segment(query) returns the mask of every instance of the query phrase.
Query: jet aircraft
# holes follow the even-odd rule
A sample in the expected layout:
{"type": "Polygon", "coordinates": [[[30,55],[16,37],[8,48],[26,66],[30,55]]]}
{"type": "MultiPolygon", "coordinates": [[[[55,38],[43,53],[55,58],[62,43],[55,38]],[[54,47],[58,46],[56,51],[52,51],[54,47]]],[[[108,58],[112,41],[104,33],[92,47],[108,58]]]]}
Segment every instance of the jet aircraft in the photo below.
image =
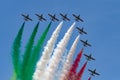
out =
{"type": "Polygon", "coordinates": [[[96,69],[92,70],[88,69],[88,70],[92,76],[99,75],[100,75],[100,74],[96,72],[96,69]]]}
{"type": "Polygon", "coordinates": [[[52,21],[56,21],[54,20],[59,21],[59,19],[57,19],[55,13],[54,15],[48,14],[50,17],[52,21]]]}
{"type": "Polygon", "coordinates": [[[68,21],[66,20],[70,21],[70,20],[67,16],[67,14],[63,15],[65,14],[60,13],[60,15],[61,15],[63,20],[68,21]]]}
{"type": "Polygon", "coordinates": [[[88,61],[94,60],[96,59],[92,57],[92,54],[89,55],[85,54],[84,55],[88,61]]]}
{"type": "Polygon", "coordinates": [[[91,44],[88,43],[88,40],[85,41],[81,40],[80,41],[84,44],[82,45],[86,47],[89,46],[91,47],[91,44]]]}
{"type": "Polygon", "coordinates": [[[29,16],[29,15],[20,14],[24,17],[25,22],[26,21],[32,21],[32,20],[29,16]]]}
{"type": "Polygon", "coordinates": [[[83,35],[83,34],[87,34],[87,32],[83,30],[85,29],[82,27],[83,28],[76,27],[79,31],[79,33],[83,35]]]}
{"type": "Polygon", "coordinates": [[[43,14],[39,15],[40,14],[35,14],[38,18],[40,21],[47,21],[43,16],[43,14]]]}
{"type": "Polygon", "coordinates": [[[79,21],[84,22],[84,20],[80,18],[80,15],[76,16],[78,15],[72,14],[75,18],[75,19],[78,23],[79,21]]]}

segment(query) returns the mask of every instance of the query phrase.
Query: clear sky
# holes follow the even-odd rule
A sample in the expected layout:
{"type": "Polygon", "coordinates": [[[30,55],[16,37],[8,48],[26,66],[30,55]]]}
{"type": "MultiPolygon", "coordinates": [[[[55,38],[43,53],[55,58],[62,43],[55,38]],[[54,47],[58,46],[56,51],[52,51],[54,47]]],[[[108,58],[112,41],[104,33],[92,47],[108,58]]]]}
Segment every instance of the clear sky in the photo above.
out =
{"type": "MultiPolygon", "coordinates": [[[[36,16],[33,14],[38,13],[42,13],[48,20],[49,18],[48,13],[55,14],[56,14],[58,18],[61,18],[59,14],[60,13],[67,13],[69,18],[72,20],[69,22],[64,22],[60,35],[58,40],[60,40],[69,27],[74,21],[72,16],[71,14],[73,13],[82,15],[81,16],[85,22],[81,23],[77,23],[76,26],[80,26],[85,28],[85,29],[88,33],[88,35],[83,35],[82,34],[81,39],[88,39],[92,46],[91,48],[85,48],[84,54],[85,53],[93,53],[93,55],[96,59],[96,61],[93,61],[88,64],[83,77],[82,80],[87,80],[89,74],[87,70],[88,68],[92,69],[96,68],[97,70],[101,75],[97,77],[93,77],[93,80],[119,80],[120,78],[120,50],[120,35],[119,37],[120,31],[120,0],[1,0],[0,3],[0,54],[0,76],[1,80],[9,80],[12,74],[13,69],[12,67],[11,54],[12,44],[15,37],[19,29],[23,22],[23,18],[21,16],[22,13],[29,14],[34,21],[32,22],[28,22],[26,23],[22,41],[22,50],[23,52],[26,43],[32,31],[38,20],[36,16]]],[[[38,39],[42,32],[51,20],[46,21],[48,22],[41,22],[40,25],[39,31],[37,35],[36,40],[38,39]]],[[[77,30],[74,30],[72,37],[67,48],[69,49],[73,42],[75,38],[78,34],[77,30]]],[[[54,22],[51,27],[51,28],[47,37],[47,39],[49,39],[52,33],[52,32],[58,24],[60,22],[54,22]]],[[[82,47],[81,43],[79,42],[76,52],[76,55],[82,47]]],[[[82,58],[82,62],[80,66],[85,62],[85,58],[83,56],[82,58]]]]}

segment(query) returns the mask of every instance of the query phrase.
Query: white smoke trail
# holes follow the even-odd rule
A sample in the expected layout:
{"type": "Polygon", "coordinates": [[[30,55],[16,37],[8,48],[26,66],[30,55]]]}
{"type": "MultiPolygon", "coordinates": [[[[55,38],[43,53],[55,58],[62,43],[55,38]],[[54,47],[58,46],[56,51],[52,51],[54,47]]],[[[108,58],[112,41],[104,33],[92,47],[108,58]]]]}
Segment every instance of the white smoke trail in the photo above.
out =
{"type": "Polygon", "coordinates": [[[60,61],[62,55],[66,48],[68,42],[70,38],[70,37],[75,25],[75,22],[74,22],[65,34],[65,35],[62,40],[58,43],[56,48],[54,50],[52,58],[50,60],[48,67],[46,69],[43,80],[53,80],[55,73],[55,71],[60,61]]]}
{"type": "Polygon", "coordinates": [[[75,40],[69,52],[63,67],[59,80],[64,80],[64,79],[66,76],[70,68],[72,60],[72,57],[76,49],[79,39],[80,36],[78,35],[75,40]]]}
{"type": "Polygon", "coordinates": [[[52,80],[59,80],[59,77],[61,73],[65,60],[66,62],[67,53],[68,55],[68,50],[66,49],[62,56],[60,60],[60,62],[55,72],[56,72],[54,76],[54,79],[52,80]]]}
{"type": "Polygon", "coordinates": [[[44,52],[43,50],[42,55],[40,59],[37,64],[36,68],[36,72],[35,70],[33,77],[33,80],[41,80],[42,76],[43,72],[44,74],[45,67],[47,66],[47,62],[48,63],[52,52],[54,48],[55,43],[57,39],[58,35],[63,24],[63,20],[62,22],[60,22],[58,26],[54,32],[53,33],[51,37],[48,41],[46,46],[44,48],[44,52]]]}

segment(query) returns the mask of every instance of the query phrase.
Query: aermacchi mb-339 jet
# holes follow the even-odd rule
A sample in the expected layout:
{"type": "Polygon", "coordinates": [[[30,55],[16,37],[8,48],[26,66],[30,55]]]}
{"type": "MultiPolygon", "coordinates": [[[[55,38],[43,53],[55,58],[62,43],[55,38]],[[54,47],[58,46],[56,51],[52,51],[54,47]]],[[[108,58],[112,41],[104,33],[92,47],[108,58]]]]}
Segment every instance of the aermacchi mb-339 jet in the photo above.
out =
{"type": "Polygon", "coordinates": [[[100,75],[100,74],[96,72],[96,69],[92,70],[88,69],[88,70],[90,73],[90,75],[95,76],[96,75],[100,75]]]}
{"type": "Polygon", "coordinates": [[[91,48],[91,46],[90,42],[89,44],[87,39],[86,41],[80,40],[83,44],[83,46],[88,47],[86,46],[90,46],[91,48]]]}
{"type": "Polygon", "coordinates": [[[75,19],[78,23],[79,21],[84,22],[84,20],[80,18],[80,15],[76,16],[78,15],[72,14],[75,18],[75,19]]]}
{"type": "Polygon", "coordinates": [[[85,29],[82,27],[83,28],[76,27],[79,31],[79,33],[83,35],[83,34],[87,34],[87,32],[83,30],[85,29]]]}
{"type": "Polygon", "coordinates": [[[43,16],[43,14],[39,15],[40,14],[35,14],[38,18],[40,21],[47,21],[43,16]]]}
{"type": "Polygon", "coordinates": [[[63,15],[65,14],[60,13],[60,15],[61,15],[63,20],[68,21],[66,20],[70,21],[70,20],[67,16],[67,14],[63,15]]]}
{"type": "Polygon", "coordinates": [[[92,57],[92,54],[89,55],[85,54],[84,55],[88,61],[94,60],[96,59],[92,57]]]}
{"type": "Polygon", "coordinates": [[[24,17],[25,22],[26,21],[32,21],[32,20],[29,16],[29,15],[20,14],[24,17]]]}
{"type": "Polygon", "coordinates": [[[49,15],[51,20],[54,21],[59,21],[59,19],[57,19],[55,13],[54,15],[48,14],[49,15]]]}

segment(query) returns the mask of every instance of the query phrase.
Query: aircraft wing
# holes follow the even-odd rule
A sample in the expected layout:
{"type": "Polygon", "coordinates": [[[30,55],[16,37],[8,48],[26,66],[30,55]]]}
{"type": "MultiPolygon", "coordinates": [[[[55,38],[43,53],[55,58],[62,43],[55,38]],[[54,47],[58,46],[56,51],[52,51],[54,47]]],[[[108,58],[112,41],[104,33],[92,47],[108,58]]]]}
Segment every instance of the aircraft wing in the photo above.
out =
{"type": "Polygon", "coordinates": [[[101,75],[99,73],[95,72],[96,75],[101,75]]]}
{"type": "Polygon", "coordinates": [[[71,14],[75,17],[78,17],[74,14],[71,14]]]}
{"type": "Polygon", "coordinates": [[[84,34],[87,34],[87,32],[83,31],[84,34]]]}
{"type": "Polygon", "coordinates": [[[59,19],[55,18],[55,20],[59,21],[59,19]]]}
{"type": "Polygon", "coordinates": [[[54,18],[54,16],[50,14],[47,14],[52,18],[54,18]]]}
{"type": "Polygon", "coordinates": [[[64,17],[64,15],[60,13],[61,16],[64,17]]]}
{"type": "Polygon", "coordinates": [[[69,21],[70,21],[70,20],[67,16],[65,19],[69,21]]]}
{"type": "Polygon", "coordinates": [[[44,17],[43,20],[47,21],[44,17]]]}
{"type": "Polygon", "coordinates": [[[67,18],[68,21],[71,21],[69,20],[71,19],[67,18]]]}
{"type": "Polygon", "coordinates": [[[31,21],[33,20],[30,18],[26,18],[29,19],[31,21]]]}
{"type": "Polygon", "coordinates": [[[92,60],[95,60],[95,58],[91,57],[92,60]]]}
{"type": "Polygon", "coordinates": [[[84,54],[84,56],[89,57],[88,55],[84,54]]]}
{"type": "Polygon", "coordinates": [[[87,43],[87,45],[91,47],[91,44],[87,43]]]}
{"type": "Polygon", "coordinates": [[[81,32],[82,31],[79,27],[75,27],[81,32]]]}
{"type": "Polygon", "coordinates": [[[93,71],[89,69],[87,70],[92,73],[93,73],[93,71]]]}
{"type": "Polygon", "coordinates": [[[81,22],[84,22],[84,20],[80,19],[81,22]]]}
{"type": "Polygon", "coordinates": [[[82,40],[79,40],[83,43],[86,43],[82,40]]]}
{"type": "Polygon", "coordinates": [[[82,33],[86,34],[88,33],[84,31],[82,27],[81,30],[79,27],[75,27],[80,31],[80,34],[84,34],[82,33]]]}
{"type": "Polygon", "coordinates": [[[24,14],[20,14],[24,17],[26,16],[24,14]]]}
{"type": "Polygon", "coordinates": [[[36,13],[35,15],[39,17],[38,13],[37,15],[36,13]]]}

